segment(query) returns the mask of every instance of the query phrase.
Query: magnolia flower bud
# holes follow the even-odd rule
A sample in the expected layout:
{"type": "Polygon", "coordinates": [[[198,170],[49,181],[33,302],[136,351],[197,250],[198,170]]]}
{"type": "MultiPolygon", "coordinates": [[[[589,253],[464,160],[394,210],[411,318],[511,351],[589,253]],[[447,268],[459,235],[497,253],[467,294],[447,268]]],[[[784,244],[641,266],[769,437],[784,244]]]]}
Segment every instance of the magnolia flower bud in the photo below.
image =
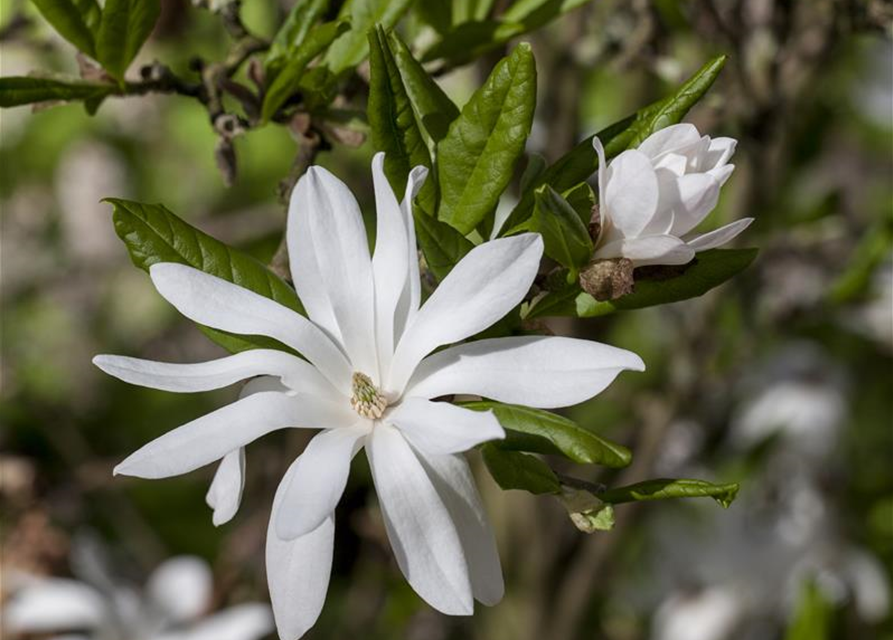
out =
{"type": "Polygon", "coordinates": [[[743,231],[754,219],[742,219],[702,235],[690,234],[716,206],[721,188],[735,167],[728,162],[736,146],[735,139],[702,137],[693,124],[677,124],[655,132],[636,149],[625,150],[607,166],[601,141],[594,137],[593,144],[599,156],[599,222],[594,259],[629,258],[636,266],[685,264],[692,260],[696,252],[717,247],[726,243],[743,231]]]}

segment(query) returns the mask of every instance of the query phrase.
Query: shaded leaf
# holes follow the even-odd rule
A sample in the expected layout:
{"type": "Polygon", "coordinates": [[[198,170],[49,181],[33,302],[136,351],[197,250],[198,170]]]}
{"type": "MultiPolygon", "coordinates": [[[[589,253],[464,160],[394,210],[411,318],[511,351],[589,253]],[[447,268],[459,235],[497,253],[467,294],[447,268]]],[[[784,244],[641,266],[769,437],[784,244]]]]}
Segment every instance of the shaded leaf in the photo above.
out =
{"type": "Polygon", "coordinates": [[[631,485],[607,490],[596,496],[605,503],[616,504],[643,501],[677,498],[711,497],[723,507],[728,508],[737,496],[739,488],[738,483],[714,484],[703,480],[687,479],[653,479],[631,485]]]}
{"type": "Polygon", "coordinates": [[[296,55],[313,25],[318,21],[328,8],[329,0],[297,0],[282,25],[276,33],[265,58],[264,65],[268,84],[272,82],[291,57],[296,55]]]}
{"type": "Polygon", "coordinates": [[[74,79],[67,81],[46,78],[30,77],[5,77],[0,79],[0,107],[11,107],[20,105],[50,101],[94,100],[102,98],[114,92],[115,87],[111,85],[85,82],[74,79]]]}
{"type": "Polygon", "coordinates": [[[424,255],[427,268],[438,280],[442,280],[452,269],[474,246],[467,238],[447,224],[438,220],[433,216],[416,209],[415,222],[417,241],[424,255]]]}
{"type": "Polygon", "coordinates": [[[96,39],[96,58],[113,78],[122,80],[127,69],[151,33],[160,14],[160,0],[107,0],[102,11],[102,16],[96,39]]]}
{"type": "Polygon", "coordinates": [[[475,92],[456,120],[450,125],[447,135],[437,144],[437,161],[441,200],[437,217],[463,233],[469,233],[489,214],[495,210],[499,197],[511,179],[516,161],[521,154],[532,124],[536,98],[536,66],[529,44],[521,43],[505,58],[498,63],[482,87],[475,92]]]}
{"type": "Polygon", "coordinates": [[[101,18],[101,10],[95,0],[33,0],[34,4],[43,17],[50,23],[59,34],[79,50],[92,57],[96,58],[96,38],[101,18]]]}
{"type": "Polygon", "coordinates": [[[522,406],[505,404],[492,401],[476,401],[461,404],[466,408],[479,411],[491,410],[507,433],[506,439],[492,444],[501,448],[547,454],[560,454],[579,464],[597,464],[614,468],[625,467],[632,461],[632,454],[626,447],[609,441],[578,425],[568,418],[543,410],[522,406]]]}
{"type": "Polygon", "coordinates": [[[368,32],[376,26],[386,29],[393,27],[409,7],[413,0],[351,0],[344,4],[338,18],[350,21],[351,29],[338,38],[326,54],[325,61],[331,71],[337,75],[356,66],[369,55],[369,47],[368,32]]]}
{"type": "Polygon", "coordinates": [[[532,455],[519,452],[503,450],[491,444],[485,444],[481,448],[484,461],[491,475],[500,487],[505,490],[519,489],[528,491],[535,494],[554,494],[561,492],[561,486],[557,477],[551,469],[542,461],[532,455]]]}
{"type": "Polygon", "coordinates": [[[576,270],[589,262],[593,252],[593,245],[588,229],[572,206],[564,198],[548,185],[544,185],[536,191],[535,208],[533,218],[533,230],[542,234],[546,254],[560,264],[571,269],[571,278],[575,279],[576,270]]]}

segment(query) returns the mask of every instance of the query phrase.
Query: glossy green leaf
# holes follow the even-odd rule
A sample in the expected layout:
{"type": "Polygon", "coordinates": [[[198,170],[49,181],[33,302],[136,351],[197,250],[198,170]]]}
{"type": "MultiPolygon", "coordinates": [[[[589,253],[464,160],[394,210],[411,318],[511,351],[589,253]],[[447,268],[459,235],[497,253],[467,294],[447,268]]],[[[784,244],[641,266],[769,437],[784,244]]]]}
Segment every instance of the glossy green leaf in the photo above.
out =
{"type": "Polygon", "coordinates": [[[520,189],[522,193],[530,189],[535,182],[536,182],[547,167],[547,162],[544,156],[538,153],[531,153],[528,157],[527,164],[521,177],[520,182],[520,189]]]}
{"type": "Polygon", "coordinates": [[[646,267],[635,270],[634,292],[611,301],[597,301],[590,295],[582,291],[576,283],[549,293],[535,303],[526,317],[564,316],[591,317],[602,316],[618,311],[635,309],[675,302],[699,296],[730,279],[750,265],[758,253],[758,249],[715,249],[698,253],[691,263],[678,267],[646,267]]]}
{"type": "Polygon", "coordinates": [[[301,79],[309,63],[322,53],[342,34],[349,30],[349,24],[345,22],[328,22],[312,28],[275,77],[265,93],[261,111],[261,117],[263,121],[268,121],[299,88],[301,79]]]}
{"type": "Polygon", "coordinates": [[[450,126],[447,135],[437,144],[437,162],[441,199],[438,217],[463,233],[469,233],[489,214],[494,211],[499,198],[511,179],[516,161],[521,155],[532,124],[536,98],[536,66],[530,46],[521,42],[508,57],[499,62],[483,86],[475,92],[458,117],[450,126]]]}
{"type": "Polygon", "coordinates": [[[631,485],[610,489],[598,494],[598,498],[604,502],[614,504],[643,501],[677,498],[711,497],[723,507],[728,508],[737,496],[739,488],[738,483],[714,484],[706,481],[691,479],[653,479],[631,485]]]}
{"type": "MultiPolygon", "coordinates": [[[[213,238],[185,222],[161,205],[140,203],[116,198],[105,199],[114,206],[113,219],[116,232],[125,244],[134,265],[146,271],[155,263],[170,262],[186,264],[260,294],[300,313],[304,311],[295,291],[256,259],[213,238]]],[[[239,336],[204,327],[200,327],[211,339],[232,352],[259,347],[285,349],[275,340],[260,336],[239,336]]]]}
{"type": "Polygon", "coordinates": [[[114,92],[115,87],[108,84],[89,83],[75,79],[67,81],[46,78],[30,77],[5,77],[0,79],[0,107],[8,107],[48,101],[60,101],[89,100],[104,97],[114,92]]]}
{"type": "Polygon", "coordinates": [[[632,454],[626,447],[609,441],[578,425],[568,418],[543,410],[523,406],[506,404],[490,401],[477,401],[461,404],[467,408],[479,411],[491,410],[507,433],[507,438],[493,445],[505,449],[548,454],[560,454],[579,464],[595,464],[615,468],[625,467],[632,461],[632,454]]]}
{"type": "Polygon", "coordinates": [[[593,252],[593,244],[587,227],[573,207],[549,185],[544,185],[536,191],[535,208],[533,218],[533,230],[541,234],[544,242],[544,250],[546,254],[560,264],[570,269],[574,275],[576,270],[589,262],[593,252]]]}
{"type": "Polygon", "coordinates": [[[350,0],[343,5],[339,19],[349,20],[352,28],[338,39],[326,53],[325,62],[334,74],[338,74],[353,68],[365,59],[369,53],[369,41],[367,35],[371,29],[378,26],[386,30],[394,26],[410,6],[413,0],[350,0]]]}
{"type": "Polygon", "coordinates": [[[151,33],[160,14],[160,0],[107,0],[102,11],[102,16],[96,39],[96,58],[113,78],[122,80],[127,69],[151,33]]]}
{"type": "Polygon", "coordinates": [[[92,57],[96,58],[96,38],[101,18],[101,9],[95,0],[33,0],[34,4],[43,17],[49,22],[60,35],[72,44],[79,50],[92,57]]]}
{"type": "Polygon", "coordinates": [[[438,280],[442,280],[452,269],[474,246],[467,238],[447,224],[438,220],[433,216],[416,209],[415,217],[415,225],[418,244],[424,254],[426,267],[438,280]]]}
{"type": "Polygon", "coordinates": [[[592,139],[597,135],[605,147],[606,158],[610,159],[626,149],[636,147],[647,137],[658,130],[681,121],[691,107],[695,105],[707,91],[721,72],[726,60],[726,56],[719,56],[707,63],[670,95],[644,108],[624,119],[583,140],[542,173],[538,179],[522,197],[507,219],[504,229],[508,232],[532,216],[535,198],[533,190],[543,184],[550,184],[556,191],[563,192],[588,179],[598,169],[598,157],[592,145],[592,139]]]}
{"type": "Polygon", "coordinates": [[[294,57],[300,48],[313,25],[319,20],[328,8],[329,0],[296,0],[290,12],[276,34],[265,57],[264,65],[268,84],[272,82],[290,58],[294,57]]]}
{"type": "Polygon", "coordinates": [[[536,494],[555,494],[561,492],[561,485],[555,473],[542,461],[532,455],[514,451],[503,450],[492,444],[485,444],[481,448],[484,461],[491,475],[500,487],[505,490],[520,489],[536,494]]]}

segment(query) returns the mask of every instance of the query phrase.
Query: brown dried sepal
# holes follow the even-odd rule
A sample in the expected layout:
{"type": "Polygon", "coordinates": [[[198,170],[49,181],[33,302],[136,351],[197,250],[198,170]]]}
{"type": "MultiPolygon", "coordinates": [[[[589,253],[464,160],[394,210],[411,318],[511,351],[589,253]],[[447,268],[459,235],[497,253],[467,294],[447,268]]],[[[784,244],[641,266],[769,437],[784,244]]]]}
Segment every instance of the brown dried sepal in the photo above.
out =
{"type": "Polygon", "coordinates": [[[590,221],[588,225],[588,231],[593,243],[597,243],[601,234],[601,218],[598,202],[592,205],[590,221]]]}
{"type": "Polygon", "coordinates": [[[593,260],[579,275],[580,287],[598,301],[613,300],[630,293],[634,290],[633,262],[627,258],[593,260]]]}

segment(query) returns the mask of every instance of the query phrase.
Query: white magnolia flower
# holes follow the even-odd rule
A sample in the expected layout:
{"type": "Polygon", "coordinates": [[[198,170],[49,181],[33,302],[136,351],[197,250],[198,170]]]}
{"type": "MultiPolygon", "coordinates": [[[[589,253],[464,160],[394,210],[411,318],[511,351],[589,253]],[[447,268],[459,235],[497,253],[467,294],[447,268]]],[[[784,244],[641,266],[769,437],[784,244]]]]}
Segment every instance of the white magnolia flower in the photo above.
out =
{"type": "Polygon", "coordinates": [[[167,364],[114,356],[98,356],[94,362],[105,371],[128,382],[171,391],[203,391],[262,375],[246,397],[156,439],[126,459],[114,471],[147,479],[183,474],[223,458],[208,497],[218,523],[229,519],[238,507],[244,471],[243,446],[268,432],[289,427],[322,428],[287,471],[275,497],[267,540],[268,582],[280,637],[294,640],[315,623],[324,602],[332,563],[335,507],[345,487],[352,457],[365,447],[388,535],[398,564],[414,590],[433,607],[447,614],[470,615],[474,599],[490,605],[502,599],[503,583],[496,547],[468,466],[461,453],[480,443],[505,436],[492,412],[476,412],[436,400],[456,393],[545,408],[573,405],[600,393],[623,369],[644,369],[636,354],[593,342],[559,337],[515,337],[480,340],[434,352],[438,347],[467,339],[492,325],[522,301],[536,275],[544,245],[536,233],[483,243],[468,253],[422,306],[411,202],[426,174],[422,167],[411,172],[402,204],[397,201],[383,173],[383,154],[373,160],[377,220],[376,247],[371,257],[360,208],[348,188],[325,169],[313,166],[295,187],[290,206],[287,237],[293,280],[309,319],[265,297],[181,264],[153,264],[150,275],[160,294],[193,321],[225,331],[273,337],[303,355],[305,360],[283,351],[256,349],[202,364],[167,364]]]}
{"type": "Polygon", "coordinates": [[[741,219],[702,235],[691,233],[716,206],[721,188],[733,171],[735,165],[727,164],[736,146],[735,139],[702,137],[693,124],[677,124],[655,132],[637,148],[624,151],[607,164],[601,141],[597,137],[592,140],[599,157],[598,172],[600,229],[594,259],[629,258],[636,266],[685,264],[693,259],[696,252],[718,247],[728,242],[740,233],[752,222],[752,218],[741,219]]]}
{"type": "Polygon", "coordinates": [[[20,634],[61,634],[50,640],[259,640],[273,630],[273,619],[268,605],[257,603],[241,604],[205,617],[212,595],[212,575],[207,563],[197,557],[179,556],[164,562],[150,576],[144,590],[139,590],[118,582],[103,574],[97,585],[74,579],[52,578],[32,578],[24,582],[2,609],[2,630],[14,637],[20,634]]]}

